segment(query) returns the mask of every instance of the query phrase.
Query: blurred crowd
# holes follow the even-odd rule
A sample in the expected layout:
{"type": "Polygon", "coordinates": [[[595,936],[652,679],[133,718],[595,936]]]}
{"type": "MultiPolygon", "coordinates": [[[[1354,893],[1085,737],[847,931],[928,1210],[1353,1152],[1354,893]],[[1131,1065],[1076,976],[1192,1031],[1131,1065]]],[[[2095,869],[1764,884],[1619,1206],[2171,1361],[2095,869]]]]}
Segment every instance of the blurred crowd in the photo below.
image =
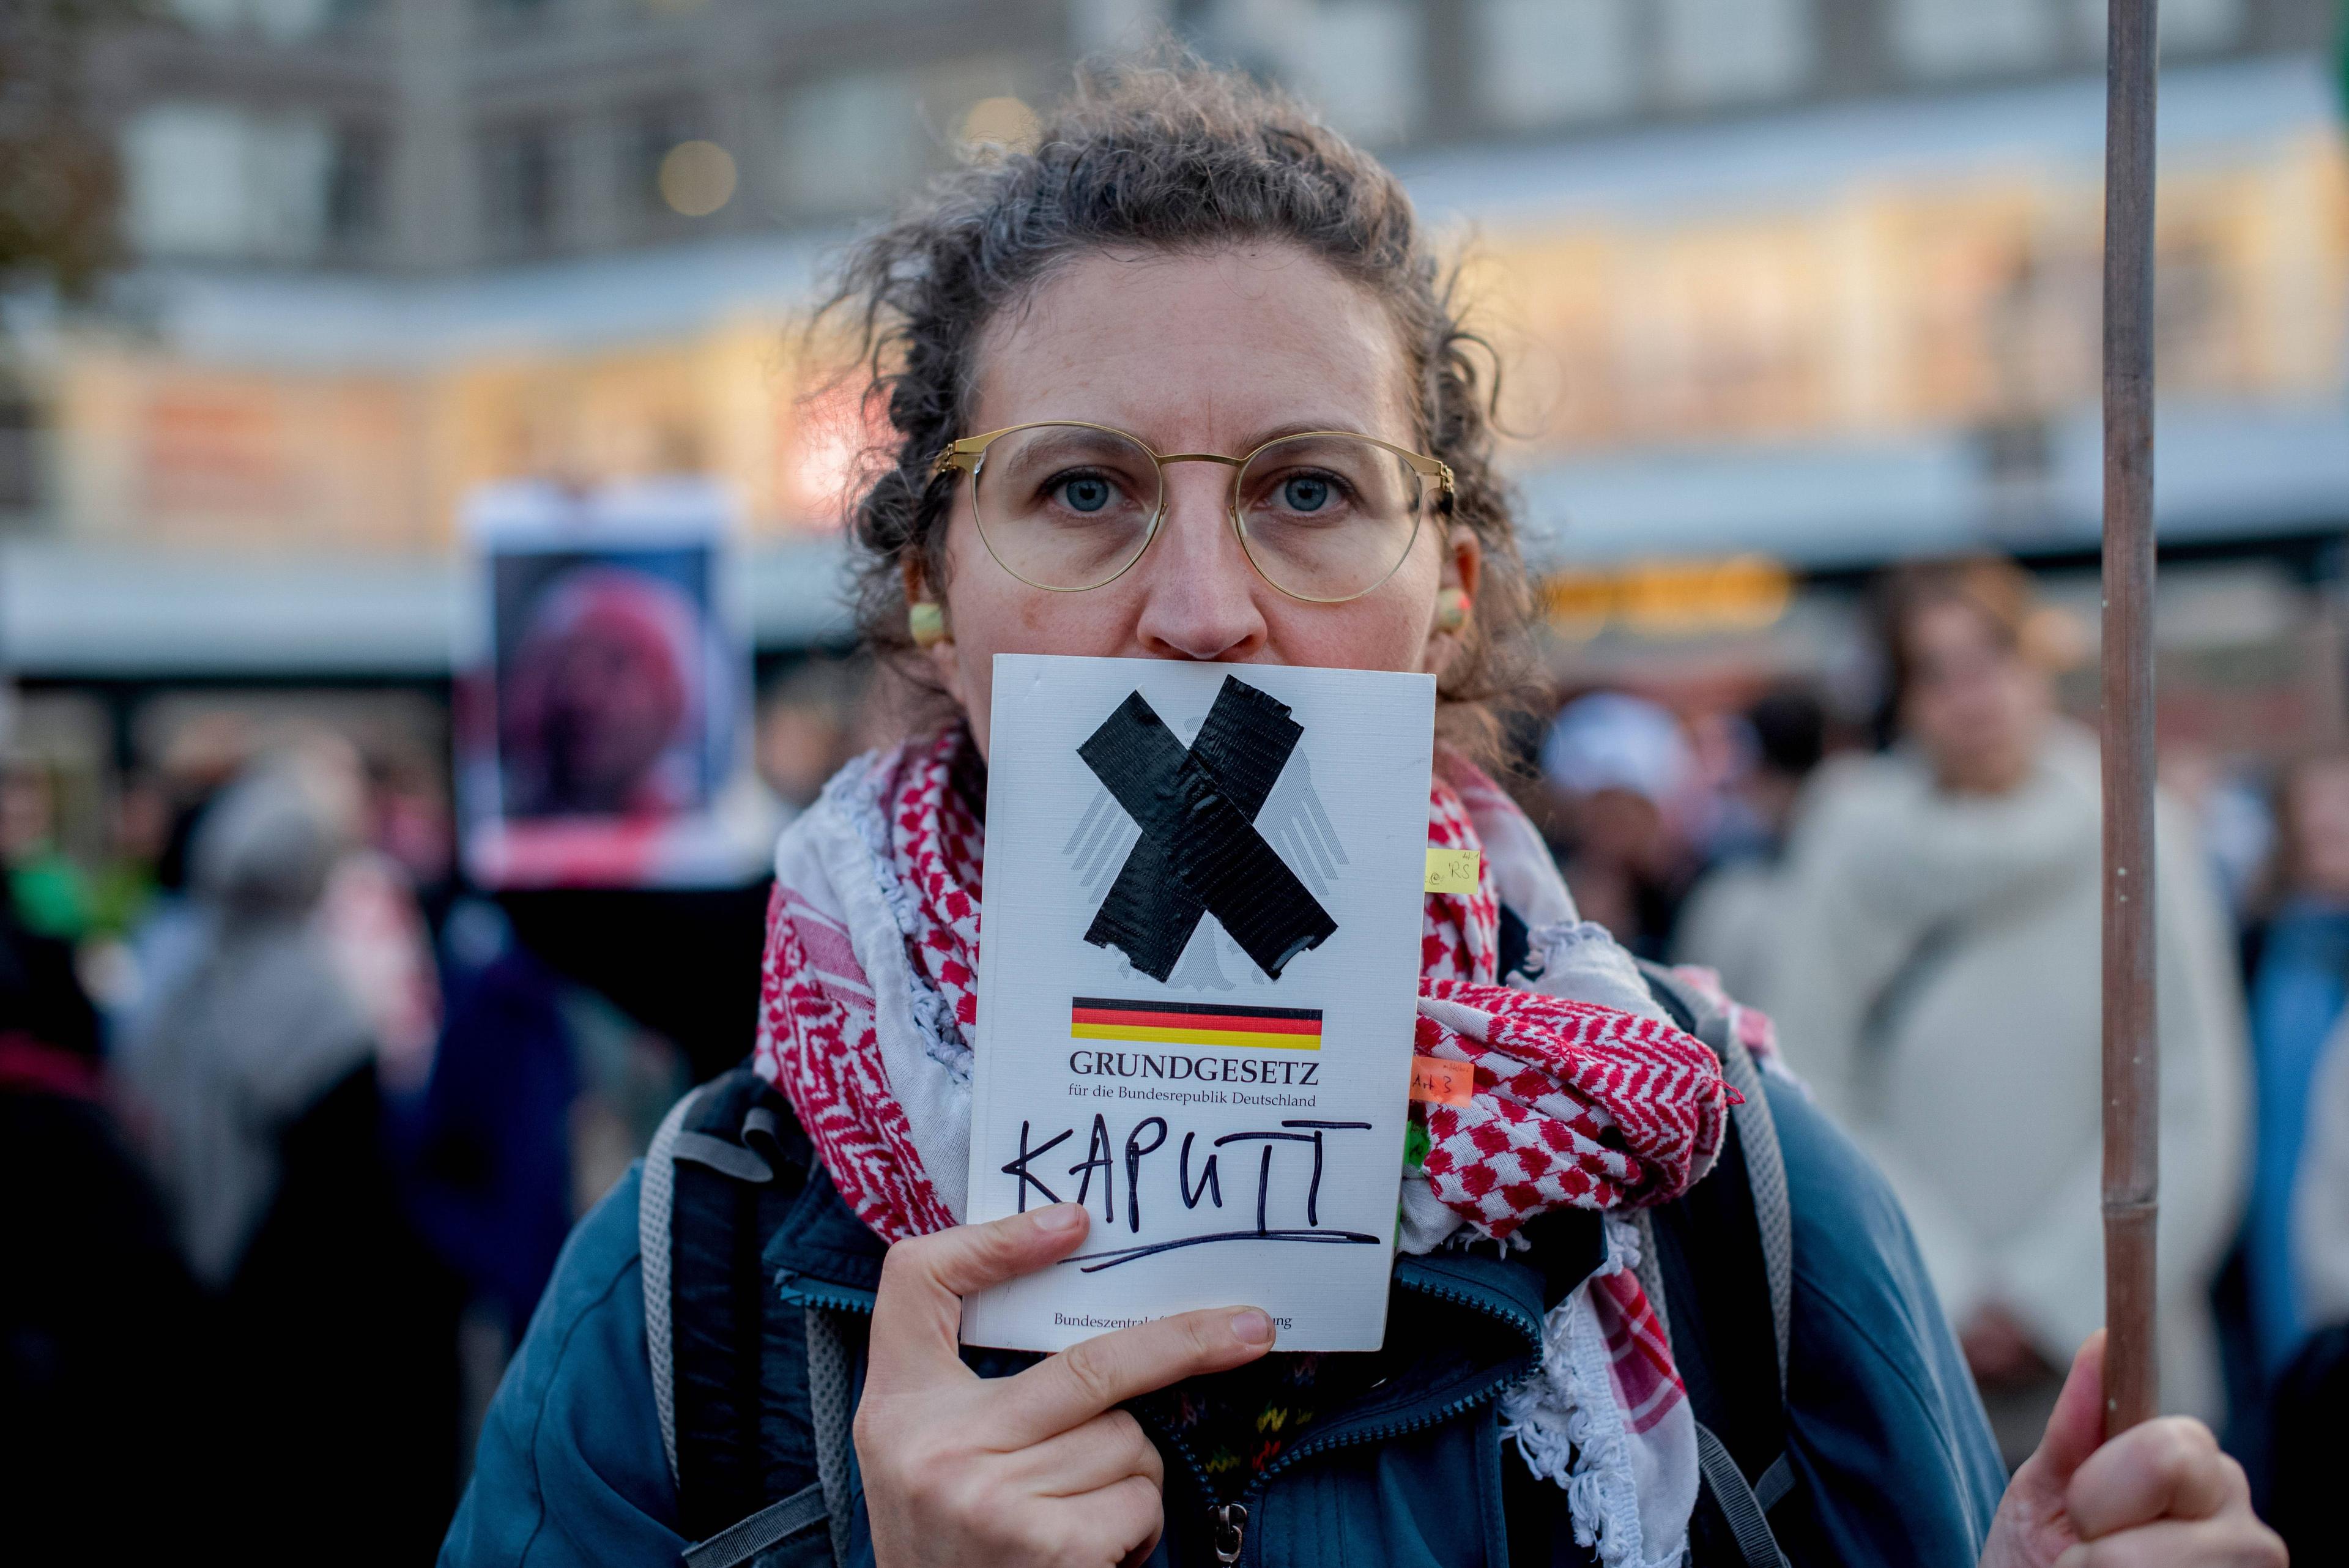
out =
{"type": "MultiPolygon", "coordinates": [[[[476,893],[460,883],[445,783],[313,722],[264,726],[224,719],[193,724],[111,793],[100,856],[67,852],[57,774],[21,760],[0,774],[0,1168],[16,1197],[0,1214],[0,1464],[25,1500],[0,1530],[9,1561],[57,1561],[101,1527],[122,1561],[216,1543],[249,1561],[429,1562],[454,1505],[476,1426],[574,1223],[622,1174],[680,1092],[743,1055],[755,1002],[765,888],[476,893]]],[[[805,805],[859,738],[860,677],[819,662],[776,681],[760,714],[766,780],[783,806],[805,805]]]]}
{"type": "MultiPolygon", "coordinates": [[[[2073,1349],[2103,1320],[2100,1194],[2101,808],[2097,736],[2058,703],[2058,679],[2085,655],[2085,631],[2038,600],[2029,576],[2007,562],[1984,559],[1905,566],[1875,583],[1868,602],[1881,680],[1871,702],[1837,701],[1827,682],[1768,686],[1729,711],[1678,711],[1660,694],[1609,689],[1573,694],[1541,739],[1537,790],[1547,830],[1584,911],[1649,957],[1710,969],[1770,1016],[1787,1060],[1884,1169],[1899,1194],[2011,1464],[2021,1462],[2043,1428],[2073,1349]]],[[[2315,1496],[2316,1415],[2341,1397],[2349,1314],[2349,753],[2314,751],[2266,773],[2183,749],[2161,754],[2156,973],[2160,1062],[2159,1367],[2165,1407],[2203,1416],[2250,1465],[2268,1508],[2308,1542],[2323,1525],[2294,1515],[2315,1496]]]]}
{"type": "MultiPolygon", "coordinates": [[[[153,1545],[233,1539],[243,1555],[427,1561],[455,1499],[471,1432],[574,1220],[626,1169],[678,1093],[749,1050],[765,888],[480,893],[460,882],[442,781],[316,727],[191,741],[113,789],[102,855],[66,853],[55,776],[20,762],[0,775],[0,1158],[25,1200],[0,1208],[10,1266],[0,1273],[0,1465],[57,1505],[29,1562],[63,1551],[94,1516],[153,1545]],[[269,1542],[240,1530],[239,1504],[265,1488],[274,1503],[269,1542]],[[150,1502],[131,1518],[117,1506],[129,1473],[150,1502]]],[[[1584,911],[1646,957],[1708,969],[1774,1020],[1785,1059],[1888,1172],[2012,1462],[2035,1442],[2072,1350],[2102,1319],[2098,1189],[2101,830],[2096,739],[2057,699],[2087,641],[2011,564],[1981,558],[1899,568],[1868,597],[1879,681],[1865,701],[1826,680],[1770,680],[1707,701],[1623,682],[1554,691],[1521,744],[1517,779],[1584,911]]],[[[2180,751],[2162,756],[2157,943],[2161,1072],[2160,1366],[2166,1405],[2212,1419],[2288,1527],[2330,1445],[2295,1440],[2349,1385],[2349,751],[2258,767],[2180,751]]],[[[757,769],[784,808],[806,805],[845,757],[885,737],[889,710],[863,670],[814,659],[769,680],[757,719],[757,769]]]]}

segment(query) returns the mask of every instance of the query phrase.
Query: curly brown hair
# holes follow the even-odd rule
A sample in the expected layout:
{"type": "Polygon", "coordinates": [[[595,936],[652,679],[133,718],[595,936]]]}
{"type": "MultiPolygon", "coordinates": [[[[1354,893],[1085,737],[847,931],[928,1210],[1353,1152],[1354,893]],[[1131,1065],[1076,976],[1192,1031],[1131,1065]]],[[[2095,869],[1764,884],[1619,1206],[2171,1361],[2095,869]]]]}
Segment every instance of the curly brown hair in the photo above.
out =
{"type": "Polygon", "coordinates": [[[1295,245],[1363,287],[1390,309],[1407,355],[1425,451],[1449,464],[1456,479],[1449,518],[1475,531],[1485,563],[1469,638],[1445,674],[1441,695],[1454,709],[1485,705],[1508,688],[1527,600],[1508,495],[1492,463],[1497,368],[1488,344],[1463,327],[1454,305],[1456,275],[1440,267],[1394,175],[1288,97],[1184,55],[1081,67],[1073,95],[1042,123],[1032,150],[970,162],[944,177],[911,209],[852,248],[819,321],[844,313],[855,326],[869,407],[884,401],[895,442],[871,454],[850,504],[857,558],[854,612],[866,645],[886,657],[910,650],[903,583],[909,556],[943,598],[951,485],[932,476],[936,453],[968,431],[977,348],[988,325],[1071,260],[1113,247],[1196,250],[1261,242],[1295,245]]]}

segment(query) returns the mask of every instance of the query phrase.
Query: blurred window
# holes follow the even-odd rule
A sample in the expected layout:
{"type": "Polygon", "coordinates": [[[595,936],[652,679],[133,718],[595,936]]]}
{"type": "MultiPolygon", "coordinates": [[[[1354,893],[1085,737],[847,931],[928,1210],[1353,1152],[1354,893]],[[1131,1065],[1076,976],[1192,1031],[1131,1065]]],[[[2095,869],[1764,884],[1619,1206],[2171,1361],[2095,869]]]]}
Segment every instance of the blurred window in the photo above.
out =
{"type": "Polygon", "coordinates": [[[19,389],[0,379],[0,514],[31,512],[41,500],[37,413],[32,403],[19,389]]]}
{"type": "Polygon", "coordinates": [[[1662,86],[1667,99],[1678,104],[1708,105],[1784,97],[1800,89],[1810,78],[1815,52],[1811,0],[1663,0],[1658,9],[1662,86]]]}
{"type": "MultiPolygon", "coordinates": [[[[2193,52],[2227,47],[2240,38],[2243,24],[2244,0],[2164,0],[2158,12],[2160,42],[2164,52],[2193,52]]],[[[2102,8],[2098,6],[2098,23],[2095,32],[2100,40],[2104,33],[2102,8]]]]}
{"type": "Polygon", "coordinates": [[[1639,95],[1631,0],[1482,0],[1475,14],[1476,78],[1492,118],[1505,125],[1521,128],[1618,114],[1630,108],[1639,95]]]}
{"type": "Polygon", "coordinates": [[[557,162],[554,132],[543,124],[504,127],[491,133],[485,140],[483,185],[486,227],[494,243],[510,251],[533,251],[546,247],[554,237],[557,217],[557,162]]]}
{"type": "Polygon", "coordinates": [[[781,200],[790,211],[817,214],[863,211],[886,203],[917,172],[921,162],[919,78],[909,69],[848,72],[798,88],[783,102],[778,130],[781,200]]]}
{"type": "Polygon", "coordinates": [[[1294,35],[1284,65],[1298,88],[1324,109],[1332,124],[1349,136],[1371,144],[1399,141],[1413,134],[1423,114],[1427,52],[1421,7],[1410,0],[1322,0],[1299,36],[1294,35]]]}
{"type": "Polygon", "coordinates": [[[1071,0],[1071,37],[1078,53],[1084,54],[1123,47],[1131,48],[1148,40],[1157,30],[1179,22],[1184,0],[1071,0]]]}
{"type": "MultiPolygon", "coordinates": [[[[2209,52],[2227,48],[2238,43],[2242,35],[2245,7],[2244,0],[2161,0],[2157,12],[2161,50],[2165,56],[2209,52]]],[[[2079,33],[2097,59],[2103,57],[2107,34],[2107,0],[2075,0],[2079,33]]]]}
{"type": "Polygon", "coordinates": [[[2063,42],[2058,6],[2067,0],[1896,0],[1890,20],[1895,57],[1909,75],[1930,79],[2030,69],[2053,63],[2063,42]]]}
{"type": "Polygon", "coordinates": [[[196,32],[222,36],[250,34],[274,42],[289,42],[309,37],[352,18],[364,7],[365,0],[171,0],[169,11],[196,32]]]}
{"type": "Polygon", "coordinates": [[[664,198],[659,177],[663,162],[678,145],[705,136],[700,117],[692,104],[674,101],[651,106],[636,115],[625,161],[627,199],[638,215],[658,219],[671,216],[671,204],[664,198]]]}
{"type": "Polygon", "coordinates": [[[129,121],[121,141],[126,172],[125,229],[134,248],[145,255],[171,258],[300,261],[315,257],[327,231],[329,191],[336,145],[332,129],[314,116],[263,114],[227,105],[181,102],[152,105],[129,121]]]}
{"type": "Polygon", "coordinates": [[[1320,110],[1333,126],[1358,140],[1375,145],[1405,140],[1418,129],[1424,112],[1427,56],[1423,7],[1415,0],[1188,0],[1174,6],[1172,20],[1214,60],[1283,82],[1320,110]]]}
{"type": "Polygon", "coordinates": [[[345,126],[335,136],[326,192],[325,230],[330,243],[340,249],[361,245],[378,236],[381,231],[385,152],[382,136],[371,129],[345,126]]]}

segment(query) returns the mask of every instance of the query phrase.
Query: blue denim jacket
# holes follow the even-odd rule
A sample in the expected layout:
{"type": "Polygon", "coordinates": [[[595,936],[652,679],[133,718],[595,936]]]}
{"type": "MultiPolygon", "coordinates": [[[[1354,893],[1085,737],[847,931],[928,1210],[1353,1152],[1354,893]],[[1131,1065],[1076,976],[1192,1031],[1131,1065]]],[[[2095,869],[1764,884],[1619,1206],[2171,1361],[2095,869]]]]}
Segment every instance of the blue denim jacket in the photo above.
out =
{"type": "MultiPolygon", "coordinates": [[[[1791,1195],[1795,1262],[1788,1398],[1796,1491],[1772,1517],[1794,1562],[1936,1567],[1974,1563],[2005,1480],[1977,1397],[1894,1198],[1865,1158],[1797,1092],[1769,1085],[1791,1195]]],[[[1243,1563],[1319,1568],[1502,1564],[1509,1560],[1503,1449],[1494,1396],[1535,1365],[1542,1309],[1540,1274],[1522,1262],[1451,1255],[1397,1261],[1395,1284],[1432,1322],[1425,1355],[1351,1408],[1330,1416],[1265,1475],[1252,1501],[1243,1563]]],[[[675,1564],[685,1545],[658,1428],[646,1349],[634,1172],[577,1227],[488,1416],[473,1477],[441,1551],[441,1568],[585,1568],[589,1564],[675,1564]]],[[[881,1247],[836,1199],[802,1208],[765,1253],[781,1288],[839,1308],[869,1307],[881,1247]]],[[[1210,1562],[1202,1483],[1175,1458],[1168,1463],[1167,1535],[1153,1563],[1210,1562]]],[[[861,1505],[850,1536],[854,1563],[871,1563],[872,1549],[861,1505]]]]}

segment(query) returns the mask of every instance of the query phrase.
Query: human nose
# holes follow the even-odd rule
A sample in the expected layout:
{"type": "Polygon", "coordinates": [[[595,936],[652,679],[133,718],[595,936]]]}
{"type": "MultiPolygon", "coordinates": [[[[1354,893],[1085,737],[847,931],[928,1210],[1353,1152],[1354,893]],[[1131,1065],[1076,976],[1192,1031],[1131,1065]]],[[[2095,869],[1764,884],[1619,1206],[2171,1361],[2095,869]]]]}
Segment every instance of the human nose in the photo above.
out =
{"type": "Polygon", "coordinates": [[[1257,577],[1229,520],[1231,470],[1218,463],[1169,465],[1164,483],[1165,514],[1156,540],[1141,563],[1143,600],[1136,628],[1138,639],[1151,657],[1232,661],[1247,659],[1263,649],[1268,631],[1257,601],[1257,577]]]}

